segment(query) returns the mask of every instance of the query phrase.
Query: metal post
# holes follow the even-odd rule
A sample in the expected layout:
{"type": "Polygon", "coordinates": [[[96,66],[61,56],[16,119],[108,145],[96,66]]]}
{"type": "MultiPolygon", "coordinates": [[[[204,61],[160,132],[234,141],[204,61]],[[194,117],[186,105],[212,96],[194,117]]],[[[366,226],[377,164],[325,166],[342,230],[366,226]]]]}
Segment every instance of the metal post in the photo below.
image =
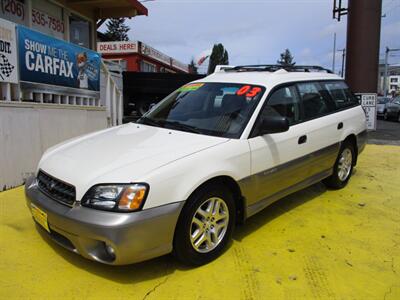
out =
{"type": "Polygon", "coordinates": [[[360,0],[348,0],[348,14],[346,56],[346,81],[354,92],[359,93],[376,93],[378,85],[378,76],[379,50],[381,22],[382,0],[370,0],[366,1],[360,0]]]}
{"type": "Polygon", "coordinates": [[[385,98],[387,95],[387,90],[388,92],[387,86],[388,68],[388,58],[390,50],[388,47],[386,47],[385,56],[384,74],[383,89],[385,98]]]}
{"type": "Polygon", "coordinates": [[[340,50],[342,51],[342,60],[341,71],[341,75],[344,79],[344,66],[346,51],[345,47],[344,49],[340,50]]]}
{"type": "Polygon", "coordinates": [[[335,64],[336,48],[336,32],[334,33],[333,48],[333,55],[332,68],[332,72],[335,73],[335,64]]]}

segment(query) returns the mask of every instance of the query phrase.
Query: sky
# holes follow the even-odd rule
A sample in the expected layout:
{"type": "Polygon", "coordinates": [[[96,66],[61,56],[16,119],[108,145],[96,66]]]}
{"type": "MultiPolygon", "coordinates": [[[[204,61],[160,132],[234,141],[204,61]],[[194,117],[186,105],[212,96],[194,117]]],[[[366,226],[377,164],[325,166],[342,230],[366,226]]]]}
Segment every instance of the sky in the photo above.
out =
{"type": "MultiPolygon", "coordinates": [[[[231,65],[276,63],[280,53],[287,48],[291,51],[297,64],[311,64],[321,65],[332,69],[333,45],[333,36],[336,31],[337,38],[336,44],[338,51],[345,47],[347,17],[344,16],[340,23],[332,19],[332,12],[333,0],[158,0],[148,1],[141,1],[149,9],[149,15],[136,17],[125,21],[130,28],[129,36],[131,40],[140,40],[170,56],[186,63],[199,55],[202,51],[212,48],[214,43],[222,43],[228,51],[231,65]]],[[[383,59],[385,47],[394,48],[400,48],[400,0],[383,0],[381,35],[381,53],[383,59]]],[[[336,71],[341,69],[342,56],[340,51],[336,52],[336,71]]],[[[389,58],[389,63],[400,63],[400,51],[389,58]]]]}

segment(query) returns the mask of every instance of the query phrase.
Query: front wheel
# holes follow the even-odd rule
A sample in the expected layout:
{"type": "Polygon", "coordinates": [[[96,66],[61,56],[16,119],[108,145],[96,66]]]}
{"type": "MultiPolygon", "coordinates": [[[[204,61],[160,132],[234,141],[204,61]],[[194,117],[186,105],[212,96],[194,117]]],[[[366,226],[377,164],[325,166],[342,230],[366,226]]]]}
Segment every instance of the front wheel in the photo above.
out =
{"type": "Polygon", "coordinates": [[[352,174],[354,164],[355,160],[355,150],[353,145],[346,141],[343,145],[333,168],[333,174],[329,177],[323,180],[323,182],[327,187],[335,189],[340,189],[346,186],[352,174]]]}
{"type": "Polygon", "coordinates": [[[177,259],[186,264],[191,265],[201,265],[210,262],[221,254],[231,239],[235,221],[235,203],[231,192],[226,187],[218,185],[209,185],[197,191],[189,198],[182,211],[176,228],[174,240],[174,248],[173,252],[177,259]]]}

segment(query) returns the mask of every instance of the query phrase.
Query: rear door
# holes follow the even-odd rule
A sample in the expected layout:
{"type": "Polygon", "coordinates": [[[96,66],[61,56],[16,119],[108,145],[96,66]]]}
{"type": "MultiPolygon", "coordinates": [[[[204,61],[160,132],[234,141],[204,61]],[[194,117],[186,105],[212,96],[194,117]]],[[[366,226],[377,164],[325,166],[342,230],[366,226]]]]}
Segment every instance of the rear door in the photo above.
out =
{"type": "Polygon", "coordinates": [[[309,177],[320,176],[331,171],[336,159],[339,150],[340,132],[343,127],[343,122],[338,115],[335,114],[335,105],[326,89],[322,87],[321,83],[313,81],[314,82],[304,82],[296,84],[301,100],[304,123],[307,127],[307,136],[308,150],[310,154],[308,174],[309,177]]]}

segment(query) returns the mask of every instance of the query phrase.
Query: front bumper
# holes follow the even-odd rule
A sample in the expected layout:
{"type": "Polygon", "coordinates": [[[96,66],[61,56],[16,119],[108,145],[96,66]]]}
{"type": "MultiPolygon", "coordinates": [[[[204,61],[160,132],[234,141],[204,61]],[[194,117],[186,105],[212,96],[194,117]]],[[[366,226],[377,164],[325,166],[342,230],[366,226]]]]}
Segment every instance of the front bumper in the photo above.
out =
{"type": "Polygon", "coordinates": [[[176,224],[184,202],[177,202],[155,208],[129,213],[119,213],[102,211],[84,207],[77,203],[72,207],[65,206],[55,201],[41,192],[35,183],[35,179],[31,176],[25,184],[25,194],[28,207],[31,208],[31,202],[47,214],[47,219],[50,230],[50,237],[59,244],[68,249],[89,259],[112,265],[123,265],[142,261],[166,254],[172,251],[173,238],[176,224]],[[106,244],[114,249],[115,255],[111,256],[106,250],[106,244]]]}

